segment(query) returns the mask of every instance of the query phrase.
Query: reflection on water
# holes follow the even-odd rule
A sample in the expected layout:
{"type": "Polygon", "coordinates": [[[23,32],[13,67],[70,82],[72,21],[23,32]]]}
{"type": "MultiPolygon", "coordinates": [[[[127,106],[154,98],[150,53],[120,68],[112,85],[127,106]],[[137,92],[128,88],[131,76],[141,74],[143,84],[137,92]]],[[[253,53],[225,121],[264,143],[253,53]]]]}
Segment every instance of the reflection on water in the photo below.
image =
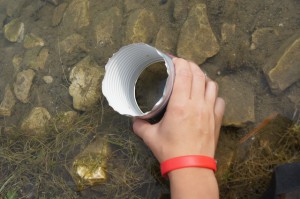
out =
{"type": "MultiPolygon", "coordinates": [[[[147,149],[143,148],[143,143],[131,133],[130,119],[113,112],[101,95],[100,91],[103,68],[113,53],[126,44],[140,42],[147,43],[163,51],[194,61],[204,69],[210,78],[218,82],[221,96],[225,98],[227,106],[219,152],[225,151],[224,157],[233,161],[236,153],[248,148],[247,146],[235,147],[239,139],[256,126],[264,122],[274,112],[287,118],[293,122],[299,124],[300,74],[299,68],[300,58],[300,23],[300,3],[296,0],[252,0],[226,0],[222,1],[178,0],[156,1],[134,0],[27,0],[0,0],[0,172],[0,198],[16,194],[20,197],[31,198],[60,196],[59,192],[65,191],[66,197],[91,198],[95,197],[118,198],[157,198],[160,194],[168,191],[157,175],[157,164],[147,149]],[[78,195],[64,165],[69,165],[75,156],[87,146],[94,136],[100,134],[110,135],[110,142],[114,147],[112,163],[108,163],[109,180],[102,186],[85,190],[78,195]],[[68,119],[79,116],[74,123],[63,128],[52,121],[66,114],[68,119]],[[51,190],[46,182],[48,175],[52,176],[51,190]]],[[[165,66],[156,66],[144,72],[136,86],[136,98],[143,111],[150,110],[161,95],[162,89],[152,85],[162,85],[166,75],[165,66]]],[[[262,145],[269,150],[268,140],[262,145]]],[[[66,126],[70,120],[61,120],[66,126]]],[[[264,190],[254,190],[258,195],[264,190]]],[[[283,129],[289,128],[287,124],[283,129]]]]}

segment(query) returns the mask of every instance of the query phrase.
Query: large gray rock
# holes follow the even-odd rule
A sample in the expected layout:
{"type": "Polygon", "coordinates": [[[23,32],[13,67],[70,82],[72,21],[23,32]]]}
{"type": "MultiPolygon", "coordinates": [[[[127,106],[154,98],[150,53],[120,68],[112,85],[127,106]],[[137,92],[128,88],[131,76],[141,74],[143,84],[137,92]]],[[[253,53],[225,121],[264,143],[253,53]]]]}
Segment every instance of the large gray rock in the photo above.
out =
{"type": "Polygon", "coordinates": [[[18,19],[14,19],[4,26],[4,35],[6,39],[12,42],[21,42],[23,40],[24,36],[24,23],[22,22],[18,19]]]}
{"type": "Polygon", "coordinates": [[[0,116],[11,116],[11,113],[14,106],[16,102],[14,95],[10,87],[10,85],[7,85],[5,88],[4,98],[3,99],[0,105],[0,116]]]}
{"type": "Polygon", "coordinates": [[[68,30],[78,30],[89,25],[90,24],[89,7],[89,0],[73,0],[69,5],[65,12],[63,19],[64,27],[65,28],[68,30]]]}
{"type": "Polygon", "coordinates": [[[143,42],[144,43],[149,43],[155,36],[158,30],[158,25],[155,17],[153,13],[152,12],[145,9],[140,9],[131,13],[128,19],[127,24],[126,31],[126,35],[124,43],[128,44],[133,43],[143,42]]]}
{"type": "Polygon", "coordinates": [[[187,19],[183,25],[179,36],[177,48],[177,52],[178,56],[194,61],[198,64],[202,63],[208,58],[213,56],[218,53],[220,48],[216,38],[212,30],[207,16],[206,5],[201,3],[195,5],[190,11],[187,19]]]}
{"type": "Polygon", "coordinates": [[[248,122],[255,122],[255,117],[254,96],[255,98],[254,88],[249,84],[241,77],[236,75],[231,75],[227,76],[221,78],[217,80],[219,87],[219,95],[224,99],[226,103],[226,107],[225,114],[223,120],[223,125],[228,126],[228,125],[237,126],[237,127],[242,126],[248,122]]]}
{"type": "Polygon", "coordinates": [[[280,92],[284,90],[297,81],[300,80],[300,38],[299,33],[286,42],[267,62],[264,67],[264,71],[267,77],[270,86],[273,92],[276,93],[280,92]]]}
{"type": "Polygon", "coordinates": [[[14,84],[14,92],[17,99],[24,103],[28,103],[29,101],[30,87],[31,89],[33,79],[35,75],[35,73],[33,70],[29,69],[18,73],[16,77],[16,80],[14,84]]]}
{"type": "Polygon", "coordinates": [[[22,121],[21,126],[21,130],[22,130],[31,134],[41,134],[45,132],[47,124],[51,118],[51,116],[49,112],[45,108],[41,107],[37,107],[33,108],[27,117],[22,121]]]}
{"type": "Polygon", "coordinates": [[[120,28],[122,20],[122,13],[120,9],[116,7],[114,7],[101,13],[96,17],[95,22],[96,20],[95,31],[95,35],[97,44],[101,46],[105,46],[114,44],[118,39],[119,35],[120,28]]]}
{"type": "Polygon", "coordinates": [[[68,5],[67,3],[63,3],[61,4],[55,8],[52,19],[52,26],[55,26],[59,25],[63,17],[65,11],[68,5]]]}
{"type": "Polygon", "coordinates": [[[92,60],[90,56],[88,56],[75,65],[70,74],[70,81],[72,82],[69,88],[69,92],[73,99],[73,106],[75,109],[85,111],[91,109],[101,98],[101,83],[105,72],[103,68],[98,66],[96,62],[92,60]]]}
{"type": "Polygon", "coordinates": [[[168,53],[174,52],[174,51],[176,47],[177,42],[178,32],[169,26],[161,26],[158,33],[156,37],[155,46],[157,48],[165,52],[170,52],[168,53]]]}

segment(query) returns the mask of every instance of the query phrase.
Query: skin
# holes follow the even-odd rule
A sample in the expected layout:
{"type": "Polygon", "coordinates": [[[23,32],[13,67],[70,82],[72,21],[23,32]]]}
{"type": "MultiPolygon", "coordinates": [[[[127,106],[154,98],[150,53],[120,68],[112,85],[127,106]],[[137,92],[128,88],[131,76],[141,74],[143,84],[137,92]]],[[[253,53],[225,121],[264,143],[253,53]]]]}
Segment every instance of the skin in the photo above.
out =
{"type": "MultiPolygon", "coordinates": [[[[158,124],[152,124],[140,119],[134,119],[133,125],[133,129],[136,134],[143,139],[145,143],[151,150],[160,163],[164,161],[175,157],[187,155],[202,155],[214,157],[225,107],[225,103],[223,99],[218,97],[218,87],[216,83],[207,78],[204,72],[195,63],[179,58],[173,58],[173,62],[175,66],[176,74],[173,90],[166,112],[164,116],[158,124]]],[[[213,170],[202,168],[183,168],[169,172],[168,175],[170,181],[171,195],[173,199],[213,198],[219,198],[219,194],[217,182],[213,170]]]]}

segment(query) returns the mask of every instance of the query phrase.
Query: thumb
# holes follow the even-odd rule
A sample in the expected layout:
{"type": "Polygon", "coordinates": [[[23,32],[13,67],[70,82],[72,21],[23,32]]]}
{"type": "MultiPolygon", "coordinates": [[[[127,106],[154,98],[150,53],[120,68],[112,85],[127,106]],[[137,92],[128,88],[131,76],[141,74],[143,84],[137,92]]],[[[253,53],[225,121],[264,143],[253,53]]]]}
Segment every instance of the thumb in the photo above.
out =
{"type": "Polygon", "coordinates": [[[133,129],[134,133],[144,140],[145,141],[147,133],[148,134],[150,133],[148,132],[151,126],[151,124],[144,120],[136,118],[134,118],[133,121],[133,129]]]}

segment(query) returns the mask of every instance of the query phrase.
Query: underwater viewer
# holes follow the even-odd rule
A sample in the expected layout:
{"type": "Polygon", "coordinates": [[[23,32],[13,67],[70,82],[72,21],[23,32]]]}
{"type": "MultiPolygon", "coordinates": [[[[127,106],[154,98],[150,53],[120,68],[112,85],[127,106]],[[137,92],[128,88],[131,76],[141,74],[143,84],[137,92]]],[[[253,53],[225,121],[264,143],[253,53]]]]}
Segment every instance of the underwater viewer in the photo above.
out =
{"type": "Polygon", "coordinates": [[[172,199],[192,199],[197,198],[210,199],[219,198],[219,192],[217,183],[214,172],[216,168],[216,162],[214,157],[225,107],[225,103],[223,99],[218,96],[218,87],[216,83],[207,78],[204,72],[195,63],[179,58],[174,57],[173,60],[176,72],[175,80],[172,93],[164,116],[159,123],[151,124],[146,121],[139,119],[134,119],[133,126],[134,132],[140,137],[151,150],[161,165],[162,174],[168,177],[170,181],[171,195],[172,199]]]}

